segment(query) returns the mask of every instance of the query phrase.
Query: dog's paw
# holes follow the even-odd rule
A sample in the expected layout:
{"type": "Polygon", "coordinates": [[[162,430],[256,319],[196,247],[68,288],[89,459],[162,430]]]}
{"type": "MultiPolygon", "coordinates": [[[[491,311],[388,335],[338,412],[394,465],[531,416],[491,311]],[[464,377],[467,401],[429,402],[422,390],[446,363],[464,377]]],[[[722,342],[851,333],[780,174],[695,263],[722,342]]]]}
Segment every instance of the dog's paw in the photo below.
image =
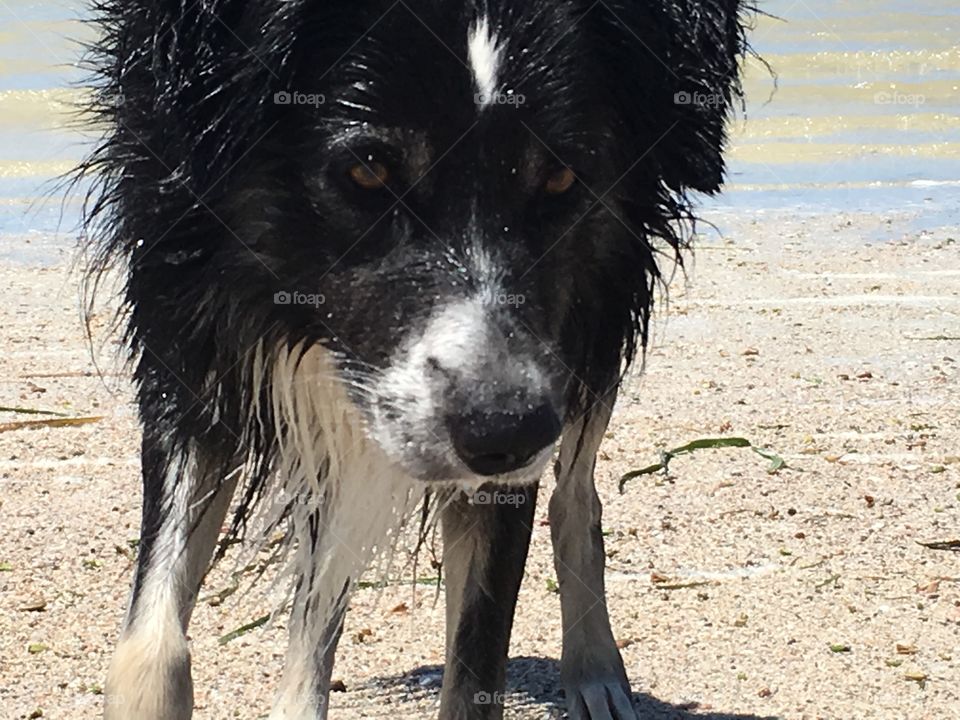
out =
{"type": "Polygon", "coordinates": [[[616,680],[607,682],[596,680],[582,683],[566,690],[567,706],[567,715],[570,720],[639,720],[639,716],[633,707],[629,688],[616,680]]]}

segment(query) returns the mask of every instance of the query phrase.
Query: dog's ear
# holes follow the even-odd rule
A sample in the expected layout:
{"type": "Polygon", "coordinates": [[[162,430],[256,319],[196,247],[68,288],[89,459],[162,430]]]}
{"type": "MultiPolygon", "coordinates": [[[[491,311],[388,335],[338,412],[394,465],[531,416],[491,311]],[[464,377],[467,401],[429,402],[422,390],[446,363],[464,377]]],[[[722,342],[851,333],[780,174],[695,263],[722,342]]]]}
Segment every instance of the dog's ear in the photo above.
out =
{"type": "Polygon", "coordinates": [[[606,0],[587,12],[583,20],[593,26],[606,98],[613,103],[617,122],[627,125],[617,137],[630,139],[633,160],[646,154],[645,167],[654,169],[671,191],[691,189],[713,194],[720,188],[724,172],[723,149],[726,139],[726,122],[733,104],[740,97],[740,61],[747,49],[741,14],[745,9],[741,0],[606,0]]]}

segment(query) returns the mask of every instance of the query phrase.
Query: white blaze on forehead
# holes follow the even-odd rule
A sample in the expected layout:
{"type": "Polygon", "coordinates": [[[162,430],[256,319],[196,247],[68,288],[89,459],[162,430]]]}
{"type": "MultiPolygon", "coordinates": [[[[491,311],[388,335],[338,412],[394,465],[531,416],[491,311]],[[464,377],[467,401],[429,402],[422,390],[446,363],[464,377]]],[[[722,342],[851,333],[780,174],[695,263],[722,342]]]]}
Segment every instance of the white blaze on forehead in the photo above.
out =
{"type": "Polygon", "coordinates": [[[489,19],[485,16],[476,21],[471,27],[468,34],[468,52],[470,64],[478,92],[478,103],[482,108],[493,103],[498,84],[498,75],[502,49],[497,43],[497,39],[490,26],[489,19]]]}

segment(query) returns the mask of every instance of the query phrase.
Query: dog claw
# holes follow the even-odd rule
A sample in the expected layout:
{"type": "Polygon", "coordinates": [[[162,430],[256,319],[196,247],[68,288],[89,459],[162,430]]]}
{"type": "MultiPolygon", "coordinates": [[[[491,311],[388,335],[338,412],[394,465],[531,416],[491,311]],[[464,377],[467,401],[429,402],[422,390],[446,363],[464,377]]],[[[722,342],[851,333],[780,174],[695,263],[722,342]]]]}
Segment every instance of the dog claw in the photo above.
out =
{"type": "Polygon", "coordinates": [[[568,702],[568,720],[639,720],[639,716],[633,708],[628,689],[616,682],[593,682],[569,690],[567,694],[568,702]]]}

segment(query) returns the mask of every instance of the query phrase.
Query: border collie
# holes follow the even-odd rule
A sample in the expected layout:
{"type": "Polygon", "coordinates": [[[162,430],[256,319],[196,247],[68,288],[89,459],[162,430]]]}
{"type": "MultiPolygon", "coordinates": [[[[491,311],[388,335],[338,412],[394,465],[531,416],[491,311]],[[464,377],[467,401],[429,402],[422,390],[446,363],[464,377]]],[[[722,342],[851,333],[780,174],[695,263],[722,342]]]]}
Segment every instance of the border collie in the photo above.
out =
{"type": "Polygon", "coordinates": [[[627,366],[645,347],[661,255],[679,259],[694,218],[689,193],[718,191],[724,174],[725,121],[739,97],[739,68],[747,49],[741,0],[99,0],[93,14],[100,35],[87,59],[96,77],[93,107],[105,135],[78,173],[94,179],[84,219],[92,290],[109,267],[124,268],[124,316],[142,420],[143,536],[129,607],[105,688],[109,720],[185,720],[194,706],[186,627],[228,513],[232,538],[283,529],[293,573],[289,648],[271,719],[325,719],[334,652],[352,589],[369,564],[396,543],[401,526],[430,495],[442,528],[447,622],[446,659],[439,713],[444,720],[501,718],[509,638],[542,472],[558,450],[549,516],[563,620],[562,677],[570,718],[600,720],[637,718],[605,603],[601,508],[593,480],[595,457],[627,366]]]}

